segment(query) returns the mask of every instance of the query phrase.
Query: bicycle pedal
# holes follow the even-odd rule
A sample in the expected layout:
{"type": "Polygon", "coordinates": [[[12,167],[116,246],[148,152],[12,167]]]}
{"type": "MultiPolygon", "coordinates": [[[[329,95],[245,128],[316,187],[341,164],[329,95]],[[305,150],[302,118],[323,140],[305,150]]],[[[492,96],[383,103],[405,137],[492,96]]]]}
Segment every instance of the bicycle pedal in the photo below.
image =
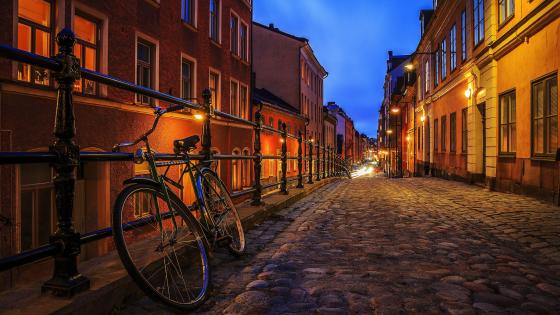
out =
{"type": "Polygon", "coordinates": [[[225,236],[218,238],[215,242],[218,246],[222,247],[223,246],[229,246],[233,241],[233,240],[231,236],[225,236]]]}

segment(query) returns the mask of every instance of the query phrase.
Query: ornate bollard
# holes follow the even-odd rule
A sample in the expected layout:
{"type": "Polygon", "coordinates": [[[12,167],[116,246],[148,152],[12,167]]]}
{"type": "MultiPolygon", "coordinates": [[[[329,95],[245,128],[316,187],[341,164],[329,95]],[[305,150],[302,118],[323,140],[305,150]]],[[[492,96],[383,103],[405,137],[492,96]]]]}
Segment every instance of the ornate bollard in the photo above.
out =
{"type": "Polygon", "coordinates": [[[75,294],[89,289],[90,285],[89,279],[79,273],[77,267],[77,257],[80,253],[80,235],[74,230],[72,221],[76,174],[75,170],[79,163],[79,146],[73,141],[76,133],[73,107],[72,92],[75,81],[80,79],[80,63],[73,53],[74,45],[76,41],[74,34],[70,29],[66,28],[57,34],[56,41],[59,47],[59,52],[55,57],[62,65],[61,71],[53,74],[58,84],[57,93],[57,103],[54,130],[55,141],[48,151],[57,155],[57,161],[52,165],[55,171],[54,181],[55,195],[55,201],[58,220],[56,233],[50,236],[50,243],[58,244],[59,250],[54,256],[54,270],[53,277],[42,285],[42,292],[49,291],[58,296],[70,297],[75,294]]]}
{"type": "Polygon", "coordinates": [[[308,166],[309,165],[308,184],[313,184],[313,141],[311,140],[309,140],[309,156],[308,154],[309,162],[308,166]]]}
{"type": "Polygon", "coordinates": [[[257,126],[255,128],[254,153],[254,176],[255,174],[254,183],[254,190],[253,196],[252,205],[262,205],[262,188],[261,179],[262,163],[261,142],[260,138],[263,124],[261,112],[262,108],[262,105],[260,105],[259,110],[255,114],[255,118],[257,126]]]}
{"type": "Polygon", "coordinates": [[[327,149],[324,145],[323,147],[323,153],[322,170],[322,177],[324,180],[327,176],[326,175],[327,162],[326,164],[326,153],[327,149]]]}
{"type": "Polygon", "coordinates": [[[302,141],[303,143],[302,135],[301,131],[298,131],[298,140],[297,138],[298,144],[298,181],[297,188],[302,188],[304,187],[303,182],[303,165],[302,146],[302,141]]]}
{"type": "Polygon", "coordinates": [[[282,143],[281,150],[281,181],[280,192],[287,195],[288,194],[287,183],[287,137],[286,124],[282,122],[281,129],[281,139],[282,143]]]}
{"type": "Polygon", "coordinates": [[[320,146],[319,142],[317,142],[316,149],[317,150],[316,155],[316,181],[320,181],[321,180],[320,173],[320,161],[321,163],[320,154],[320,146]]]}

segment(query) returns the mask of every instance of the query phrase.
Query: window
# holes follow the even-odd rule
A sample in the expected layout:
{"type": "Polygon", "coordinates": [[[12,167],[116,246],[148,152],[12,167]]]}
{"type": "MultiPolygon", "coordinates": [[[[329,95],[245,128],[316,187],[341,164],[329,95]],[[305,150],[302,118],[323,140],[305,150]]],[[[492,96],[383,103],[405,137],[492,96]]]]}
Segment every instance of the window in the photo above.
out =
{"type": "Polygon", "coordinates": [[[190,61],[183,58],[181,68],[181,98],[188,100],[194,100],[194,76],[193,78],[194,72],[194,63],[190,61]]]}
{"type": "Polygon", "coordinates": [[[435,119],[434,122],[434,152],[437,152],[438,148],[438,119],[435,119]]]}
{"type": "Polygon", "coordinates": [[[447,55],[446,44],[446,40],[444,39],[441,43],[441,59],[442,57],[441,64],[441,77],[442,81],[445,80],[447,73],[447,55]]]}
{"type": "Polygon", "coordinates": [[[474,42],[475,46],[479,44],[484,38],[485,31],[484,28],[484,0],[473,0],[474,30],[474,42]]]}
{"type": "MultiPolygon", "coordinates": [[[[243,187],[251,187],[251,175],[250,160],[245,158],[242,162],[242,183],[243,187]]],[[[248,156],[250,155],[249,148],[248,150],[247,148],[243,150],[243,156],[248,156]]]]}
{"type": "Polygon", "coordinates": [[[238,55],[239,55],[239,19],[237,16],[233,15],[231,16],[230,25],[230,49],[233,54],[238,55]]]}
{"type": "MultiPolygon", "coordinates": [[[[232,190],[234,191],[238,191],[242,189],[241,177],[242,173],[241,166],[241,161],[236,159],[231,160],[232,172],[232,190]]],[[[240,155],[240,151],[238,149],[234,149],[232,153],[234,155],[240,155]]]]}
{"type": "Polygon", "coordinates": [[[509,20],[514,14],[514,0],[499,0],[499,24],[501,24],[509,20]]]}
{"type": "MultiPolygon", "coordinates": [[[[137,49],[137,80],[136,84],[145,87],[150,88],[154,88],[153,81],[153,75],[154,69],[153,65],[154,61],[154,46],[147,42],[142,41],[138,38],[137,49]]],[[[154,101],[150,97],[138,94],[136,95],[137,101],[141,104],[145,104],[152,105],[154,101]]]]}
{"type": "Polygon", "coordinates": [[[239,115],[241,118],[248,119],[248,114],[249,110],[248,105],[248,87],[244,85],[240,85],[240,93],[239,91],[240,97],[239,103],[240,107],[240,115],[239,115]]]}
{"type": "Polygon", "coordinates": [[[446,122],[446,116],[442,116],[441,119],[441,152],[446,152],[446,138],[447,132],[446,134],[447,129],[446,122]]]}
{"type": "Polygon", "coordinates": [[[422,139],[421,129],[419,126],[417,129],[418,138],[417,141],[417,151],[419,152],[421,149],[421,137],[422,139]]]}
{"type": "MultiPolygon", "coordinates": [[[[76,38],[76,42],[74,52],[77,58],[79,58],[81,63],[81,67],[91,70],[97,71],[98,65],[98,46],[99,22],[76,13],[74,21],[74,30],[76,38]]],[[[75,83],[75,91],[85,94],[95,95],[97,92],[96,83],[92,81],[83,78],[75,83]]]]}
{"type": "Polygon", "coordinates": [[[210,0],[210,37],[213,41],[218,42],[219,42],[219,36],[220,16],[220,10],[219,6],[220,6],[219,0],[210,0]]]}
{"type": "MultiPolygon", "coordinates": [[[[51,2],[43,0],[20,0],[18,3],[18,15],[17,48],[46,57],[52,56],[51,49],[51,39],[52,27],[51,23],[52,13],[51,2]]],[[[18,62],[17,79],[23,81],[43,85],[49,85],[49,74],[47,70],[26,64],[18,62]]]]}
{"type": "Polygon", "coordinates": [[[217,73],[211,71],[209,75],[209,88],[211,92],[211,103],[214,107],[218,112],[221,108],[219,100],[220,86],[220,75],[217,73]]]}
{"type": "Polygon", "coordinates": [[[465,61],[467,58],[467,36],[466,17],[466,11],[462,11],[461,16],[461,42],[462,50],[461,48],[462,56],[462,61],[465,61]]]}
{"type": "Polygon", "coordinates": [[[468,149],[468,108],[464,108],[462,111],[462,153],[466,153],[468,149]]]}
{"type": "Polygon", "coordinates": [[[434,64],[435,62],[434,82],[434,86],[436,86],[438,85],[439,77],[439,50],[436,50],[435,55],[434,64]]]}
{"type": "Polygon", "coordinates": [[[239,86],[237,82],[233,81],[231,81],[230,86],[230,112],[232,115],[239,116],[239,109],[238,94],[239,92],[238,88],[239,86]]]}
{"type": "Polygon", "coordinates": [[[430,61],[426,60],[425,65],[425,72],[424,76],[425,84],[425,90],[423,90],[427,93],[429,90],[429,62],[430,61]]]}
{"type": "Polygon", "coordinates": [[[554,75],[540,80],[533,83],[532,88],[532,147],[533,155],[540,156],[553,157],[556,152],[558,145],[558,79],[557,75],[554,75]]]}
{"type": "Polygon", "coordinates": [[[21,164],[20,168],[20,237],[19,250],[22,251],[37,247],[49,242],[49,237],[54,230],[55,220],[54,193],[51,168],[46,164],[21,164]]]}
{"type": "Polygon", "coordinates": [[[273,117],[269,117],[269,126],[272,127],[274,126],[274,121],[273,117]]]}
{"type": "Polygon", "coordinates": [[[500,95],[499,99],[500,135],[500,153],[515,153],[516,149],[516,95],[514,90],[505,94],[500,95]]]}
{"type": "Polygon", "coordinates": [[[195,6],[195,1],[197,0],[182,0],[181,13],[181,17],[182,21],[192,26],[195,26],[195,13],[196,15],[195,6]]]}
{"type": "Polygon", "coordinates": [[[450,152],[456,152],[456,113],[454,112],[450,114],[450,152]]]}
{"type": "Polygon", "coordinates": [[[449,49],[450,53],[450,64],[451,72],[455,70],[456,68],[457,63],[456,58],[457,35],[456,29],[456,25],[453,25],[450,32],[450,45],[449,49]]]}
{"type": "Polygon", "coordinates": [[[240,32],[240,56],[242,60],[247,61],[249,60],[248,53],[248,27],[245,23],[241,23],[240,32]]]}

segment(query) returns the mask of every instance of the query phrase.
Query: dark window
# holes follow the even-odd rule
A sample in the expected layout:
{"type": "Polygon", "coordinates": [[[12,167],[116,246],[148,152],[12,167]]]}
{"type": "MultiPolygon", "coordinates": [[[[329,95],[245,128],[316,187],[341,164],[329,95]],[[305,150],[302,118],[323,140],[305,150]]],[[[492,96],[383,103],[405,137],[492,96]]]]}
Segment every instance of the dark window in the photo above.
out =
{"type": "Polygon", "coordinates": [[[515,90],[507,93],[500,96],[499,101],[499,113],[500,121],[499,119],[500,129],[500,153],[516,153],[516,97],[515,90]]]}
{"type": "Polygon", "coordinates": [[[210,0],[210,38],[216,42],[219,42],[219,26],[220,22],[219,21],[220,17],[219,6],[219,0],[210,0]]]}
{"type": "Polygon", "coordinates": [[[510,19],[514,14],[514,0],[499,0],[499,24],[501,24],[510,19]]]}
{"type": "Polygon", "coordinates": [[[462,152],[466,154],[468,147],[468,108],[464,108],[462,111],[462,152]]]}
{"type": "Polygon", "coordinates": [[[449,49],[450,53],[450,65],[451,71],[454,71],[456,67],[457,63],[456,56],[457,36],[456,25],[453,25],[450,32],[450,45],[449,49]]]}
{"type": "Polygon", "coordinates": [[[484,38],[485,31],[484,28],[484,0],[473,0],[473,6],[474,38],[474,42],[475,46],[479,44],[484,38]]]}
{"type": "MultiPolygon", "coordinates": [[[[20,0],[18,3],[18,13],[17,48],[29,52],[46,57],[52,56],[51,50],[52,18],[52,6],[50,1],[37,0],[33,1],[27,0],[20,0]]],[[[18,62],[17,76],[18,80],[43,85],[50,85],[49,72],[45,69],[18,62]]]]}
{"type": "Polygon", "coordinates": [[[219,74],[214,72],[210,72],[209,77],[209,88],[211,92],[211,102],[213,106],[216,110],[221,111],[221,103],[219,102],[220,98],[220,76],[219,74]]]}
{"type": "Polygon", "coordinates": [[[182,0],[181,16],[182,20],[186,23],[194,26],[195,22],[195,6],[194,4],[195,0],[182,0]]]}
{"type": "Polygon", "coordinates": [[[455,112],[450,114],[450,152],[456,152],[456,114],[455,112]]]}
{"type": "Polygon", "coordinates": [[[248,61],[248,26],[242,23],[240,29],[240,56],[244,61],[248,61]]]}
{"type": "Polygon", "coordinates": [[[446,123],[446,116],[442,116],[441,119],[441,152],[446,152],[447,128],[446,123]]]}
{"type": "Polygon", "coordinates": [[[193,76],[194,70],[194,65],[191,61],[183,59],[182,63],[181,74],[181,98],[188,100],[193,100],[194,80],[193,76]]]}
{"type": "MultiPolygon", "coordinates": [[[[76,42],[74,50],[75,55],[80,59],[81,67],[91,70],[96,71],[98,70],[98,46],[99,22],[80,14],[76,14],[74,21],[74,30],[76,37],[76,42]]],[[[93,95],[97,94],[97,86],[95,82],[83,78],[75,83],[75,91],[93,95]]]]}
{"type": "Polygon", "coordinates": [[[440,58],[439,50],[436,50],[435,54],[434,65],[435,63],[434,80],[434,86],[436,86],[438,85],[439,77],[439,56],[440,58]]]}
{"type": "MultiPolygon", "coordinates": [[[[153,79],[154,71],[153,67],[154,55],[154,46],[147,42],[142,41],[138,38],[137,49],[137,80],[136,84],[145,87],[149,88],[153,88],[153,79]]],[[[154,100],[147,96],[137,94],[137,102],[144,104],[152,104],[154,100]]]]}
{"type": "Polygon", "coordinates": [[[236,16],[232,15],[231,17],[230,26],[230,34],[231,46],[230,48],[232,53],[236,55],[239,55],[239,20],[236,16]]]}
{"type": "Polygon", "coordinates": [[[461,16],[461,36],[462,56],[462,61],[465,61],[467,58],[467,35],[466,16],[466,11],[462,11],[461,16]]]}
{"type": "Polygon", "coordinates": [[[537,156],[544,156],[549,157],[553,156],[556,152],[558,145],[558,78],[556,74],[533,83],[532,88],[532,142],[533,154],[537,156]]]}
{"type": "Polygon", "coordinates": [[[441,64],[441,73],[442,81],[445,80],[447,73],[447,53],[446,40],[444,39],[441,43],[441,53],[442,57],[441,64]]]}
{"type": "Polygon", "coordinates": [[[439,142],[438,135],[438,127],[439,129],[438,123],[438,119],[435,119],[434,122],[434,152],[437,152],[438,150],[438,140],[439,142]]]}

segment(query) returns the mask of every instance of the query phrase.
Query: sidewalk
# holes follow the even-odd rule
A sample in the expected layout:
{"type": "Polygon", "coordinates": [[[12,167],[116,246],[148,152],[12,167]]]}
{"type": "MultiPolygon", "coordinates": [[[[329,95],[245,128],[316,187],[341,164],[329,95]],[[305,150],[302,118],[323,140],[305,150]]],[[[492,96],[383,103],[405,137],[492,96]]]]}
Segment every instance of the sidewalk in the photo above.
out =
{"type": "MultiPolygon", "coordinates": [[[[91,314],[110,314],[116,305],[121,305],[128,300],[135,299],[142,294],[131,281],[123,267],[116,252],[80,263],[79,270],[91,280],[91,289],[70,299],[59,298],[46,294],[41,294],[41,284],[48,279],[43,277],[39,277],[27,285],[14,288],[0,293],[0,314],[63,314],[78,313],[82,315],[91,314]]],[[[261,206],[251,206],[249,201],[238,205],[238,211],[246,230],[250,230],[255,225],[261,222],[276,212],[292,204],[316,190],[339,179],[340,178],[329,178],[300,189],[292,188],[288,196],[277,193],[273,193],[262,198],[265,204],[261,206]]]]}

